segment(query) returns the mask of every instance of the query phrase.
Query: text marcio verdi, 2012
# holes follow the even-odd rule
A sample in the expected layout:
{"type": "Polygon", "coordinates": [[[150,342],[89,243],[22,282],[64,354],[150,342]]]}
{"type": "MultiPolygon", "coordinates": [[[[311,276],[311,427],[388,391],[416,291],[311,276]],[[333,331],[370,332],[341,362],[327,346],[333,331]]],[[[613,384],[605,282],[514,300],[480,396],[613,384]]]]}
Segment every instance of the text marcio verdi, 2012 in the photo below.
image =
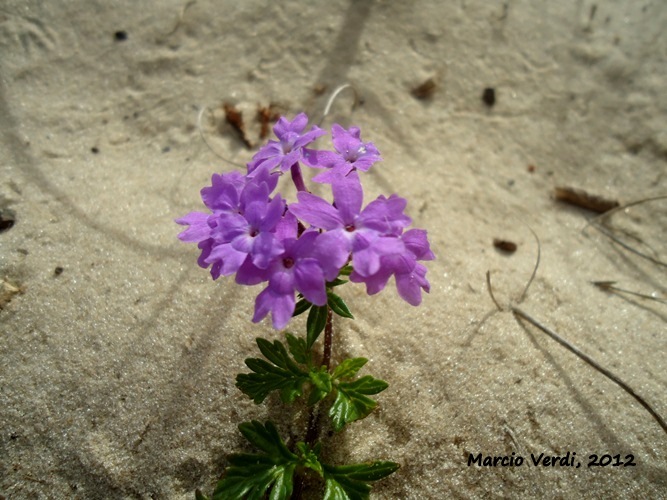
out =
{"type": "MultiPolygon", "coordinates": [[[[576,457],[577,453],[569,451],[563,455],[548,455],[544,453],[537,454],[533,453],[530,454],[530,461],[526,461],[523,456],[517,455],[513,451],[511,455],[495,456],[469,453],[467,464],[469,467],[475,465],[482,467],[520,467],[526,463],[533,466],[550,467],[570,467],[579,468],[582,464],[576,457]]],[[[622,460],[620,454],[613,455],[609,454],[597,455],[599,454],[591,454],[588,458],[588,467],[596,466],[601,467],[611,466],[614,467],[621,467],[636,466],[633,455],[627,454],[622,460]]]]}

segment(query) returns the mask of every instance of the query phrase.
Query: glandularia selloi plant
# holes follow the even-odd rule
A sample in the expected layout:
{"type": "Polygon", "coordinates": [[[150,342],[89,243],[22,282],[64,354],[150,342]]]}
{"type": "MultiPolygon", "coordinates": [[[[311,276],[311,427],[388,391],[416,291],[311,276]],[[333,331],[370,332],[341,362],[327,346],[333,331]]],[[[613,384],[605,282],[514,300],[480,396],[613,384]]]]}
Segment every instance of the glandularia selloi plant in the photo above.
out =
{"type": "MultiPolygon", "coordinates": [[[[430,291],[423,262],[434,259],[425,229],[408,229],[412,221],[404,212],[408,201],[396,195],[380,196],[365,206],[360,175],[382,159],[374,143],[362,141],[359,127],[332,126],[333,150],[317,150],[306,147],[327,132],[314,125],[306,132],[308,117],[302,112],[291,121],[281,116],[273,129],[278,140],[271,140],[249,161],[245,175],[237,171],[212,176],[211,185],[200,190],[207,212],[192,212],[175,222],[189,227],[179,234],[181,241],[196,243],[201,251],[197,264],[210,270],[212,278],[235,275],[236,284],[263,287],[256,298],[252,322],[259,322],[270,314],[274,329],[285,330],[292,317],[308,312],[305,336],[299,337],[287,332],[283,341],[255,340],[263,357],[244,360],[251,373],[238,374],[235,385],[258,405],[276,390],[285,405],[303,397],[311,409],[308,425],[302,440],[288,447],[274,423],[254,421],[239,424],[240,433],[259,451],[229,455],[229,465],[213,494],[213,499],[286,499],[302,495],[304,475],[311,474],[322,479],[325,499],[368,499],[371,483],[390,475],[400,467],[397,463],[381,460],[358,464],[330,465],[320,460],[322,416],[328,416],[328,423],[337,433],[350,423],[368,416],[378,403],[371,397],[386,389],[389,384],[370,375],[356,376],[368,360],[362,357],[345,359],[332,367],[333,315],[354,319],[350,309],[336,291],[347,282],[364,283],[369,296],[382,291],[393,275],[399,296],[414,306],[420,305],[423,291],[430,291]],[[306,188],[302,166],[321,170],[312,181],[331,186],[332,201],[313,194],[306,188]],[[280,179],[289,171],[297,192],[297,202],[289,202],[276,190],[280,179]],[[324,331],[324,340],[321,352],[316,342],[324,331]]],[[[198,492],[197,498],[208,498],[198,492]]]]}

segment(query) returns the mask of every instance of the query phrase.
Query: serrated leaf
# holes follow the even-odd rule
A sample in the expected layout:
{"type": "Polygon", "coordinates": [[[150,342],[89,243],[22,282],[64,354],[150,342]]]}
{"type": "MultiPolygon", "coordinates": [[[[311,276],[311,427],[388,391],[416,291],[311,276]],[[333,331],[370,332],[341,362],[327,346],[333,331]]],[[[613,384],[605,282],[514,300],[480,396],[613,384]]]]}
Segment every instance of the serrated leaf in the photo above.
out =
{"type": "Polygon", "coordinates": [[[257,338],[256,342],[261,352],[268,360],[281,367],[287,367],[291,361],[284,346],[280,341],[276,340],[272,343],[264,338],[257,338]]]}
{"type": "Polygon", "coordinates": [[[292,317],[295,317],[303,313],[309,309],[312,305],[306,298],[297,301],[292,317]]]}
{"type": "Polygon", "coordinates": [[[350,265],[346,265],[339,271],[339,275],[345,276],[349,276],[353,271],[353,267],[350,265]]]}
{"type": "Polygon", "coordinates": [[[327,372],[325,367],[320,368],[322,369],[316,371],[312,369],[309,373],[311,380],[315,386],[319,389],[328,393],[332,390],[332,380],[331,375],[327,372]]]}
{"type": "Polygon", "coordinates": [[[347,378],[353,377],[368,361],[366,358],[352,358],[350,359],[346,359],[337,366],[334,371],[332,375],[332,379],[347,378]]]}
{"type": "Polygon", "coordinates": [[[308,404],[312,406],[324,398],[331,392],[333,387],[331,375],[327,372],[325,366],[318,370],[310,370],[309,375],[314,387],[309,397],[308,404]]]}
{"type": "Polygon", "coordinates": [[[368,463],[353,464],[338,466],[326,466],[326,473],[331,476],[344,476],[356,480],[371,482],[382,479],[397,471],[400,467],[398,463],[387,461],[376,461],[368,463]]]}
{"type": "Polygon", "coordinates": [[[360,485],[352,485],[351,490],[354,488],[354,491],[347,492],[344,486],[335,479],[330,478],[325,481],[325,492],[322,500],[356,500],[369,498],[371,487],[363,483],[360,485]]]}
{"type": "Polygon", "coordinates": [[[368,482],[376,481],[385,477],[398,470],[399,465],[392,462],[378,461],[367,464],[358,464],[342,466],[323,466],[326,484],[324,500],[368,500],[371,487],[368,482]]]}
{"type": "Polygon", "coordinates": [[[322,465],[319,461],[319,453],[320,447],[317,445],[311,449],[305,442],[298,442],[295,447],[299,453],[300,464],[317,472],[321,477],[324,474],[322,465]]]}
{"type": "Polygon", "coordinates": [[[242,423],[238,426],[239,430],[250,443],[268,454],[273,458],[280,457],[291,460],[296,459],[296,455],[293,454],[282,441],[275,426],[272,422],[268,421],[263,426],[260,421],[252,420],[254,421],[242,423]]]}
{"type": "Polygon", "coordinates": [[[264,453],[247,454],[249,453],[230,455],[229,460],[231,465],[227,469],[223,478],[218,483],[212,498],[216,500],[239,500],[243,499],[260,500],[264,498],[266,493],[270,491],[270,500],[283,500],[289,498],[292,492],[294,471],[299,462],[298,456],[290,452],[280,437],[274,425],[270,421],[263,425],[257,421],[242,423],[239,428],[243,434],[252,444],[261,449],[264,453]]]}
{"type": "Polygon", "coordinates": [[[328,395],[328,393],[317,388],[313,387],[309,395],[307,403],[309,406],[313,406],[319,402],[323,399],[328,395]]]}
{"type": "Polygon", "coordinates": [[[296,337],[290,333],[286,333],[286,336],[289,350],[292,355],[297,363],[308,365],[311,359],[310,351],[306,345],[306,341],[302,338],[296,337]]]}
{"type": "Polygon", "coordinates": [[[355,391],[365,395],[373,395],[383,391],[388,387],[388,383],[380,379],[377,379],[369,375],[368,375],[351,382],[341,382],[339,385],[355,391]]]}
{"type": "Polygon", "coordinates": [[[307,321],[307,346],[309,350],[312,347],[319,336],[324,329],[326,325],[328,313],[328,307],[326,306],[313,306],[310,310],[307,321]]]}
{"type": "Polygon", "coordinates": [[[339,286],[348,282],[348,280],[344,280],[339,278],[335,278],[334,280],[326,283],[327,288],[332,288],[338,286],[339,286]]]}
{"type": "Polygon", "coordinates": [[[332,292],[327,292],[328,301],[328,305],[333,311],[340,316],[352,319],[354,318],[349,309],[345,303],[342,298],[332,292]]]}
{"type": "Polygon", "coordinates": [[[376,379],[371,376],[365,376],[353,382],[340,382],[336,387],[337,391],[336,398],[329,411],[329,415],[331,418],[336,432],[340,431],[345,425],[354,421],[364,418],[377,406],[377,402],[366,396],[376,394],[387,388],[388,384],[382,380],[376,379]]]}
{"type": "Polygon", "coordinates": [[[258,337],[257,343],[262,353],[272,363],[256,358],[250,358],[245,360],[246,365],[255,373],[237,375],[236,384],[239,389],[251,398],[256,404],[260,404],[273,390],[279,390],[283,402],[290,403],[302,394],[302,385],[310,379],[308,373],[302,370],[291,358],[283,344],[277,340],[272,343],[258,337]]]}

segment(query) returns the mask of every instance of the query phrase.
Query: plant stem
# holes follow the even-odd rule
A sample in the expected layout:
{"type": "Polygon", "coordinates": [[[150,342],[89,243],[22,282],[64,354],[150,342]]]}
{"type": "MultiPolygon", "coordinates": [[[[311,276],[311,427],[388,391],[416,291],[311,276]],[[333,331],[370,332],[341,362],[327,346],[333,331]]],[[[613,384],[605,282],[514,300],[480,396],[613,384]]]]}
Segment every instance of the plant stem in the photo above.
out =
{"type": "Polygon", "coordinates": [[[331,308],[327,306],[327,318],[324,332],[325,334],[324,341],[323,358],[322,363],[326,368],[328,372],[330,368],[332,350],[333,334],[333,313],[331,308]]]}
{"type": "MultiPolygon", "coordinates": [[[[326,367],[328,372],[330,369],[333,340],[333,313],[331,308],[327,307],[327,318],[324,333],[324,345],[322,361],[322,365],[326,367]]],[[[317,405],[310,409],[309,419],[305,439],[305,443],[312,447],[319,437],[320,429],[320,414],[317,410],[317,405]]],[[[302,496],[305,483],[302,474],[296,482],[291,499],[294,500],[300,500],[302,496]]]]}
{"type": "MultiPolygon", "coordinates": [[[[329,372],[331,360],[333,336],[333,314],[331,309],[327,307],[327,319],[324,332],[324,346],[322,364],[329,372]]],[[[316,411],[317,407],[313,406],[310,412],[309,421],[305,441],[308,445],[312,446],[319,437],[320,425],[320,414],[316,411]]]]}
{"type": "Polygon", "coordinates": [[[298,191],[308,192],[303,177],[299,164],[296,163],[291,166],[290,170],[292,179],[298,191]]]}

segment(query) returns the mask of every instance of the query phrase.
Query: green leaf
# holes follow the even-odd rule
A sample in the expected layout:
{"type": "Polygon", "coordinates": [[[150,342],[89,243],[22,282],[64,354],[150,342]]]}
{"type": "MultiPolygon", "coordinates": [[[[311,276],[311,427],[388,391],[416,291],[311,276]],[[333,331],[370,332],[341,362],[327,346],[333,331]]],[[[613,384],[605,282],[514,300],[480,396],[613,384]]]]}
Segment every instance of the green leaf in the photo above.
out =
{"type": "Polygon", "coordinates": [[[243,499],[258,500],[265,498],[265,494],[270,491],[270,500],[281,500],[288,499],[291,495],[293,487],[293,477],[295,469],[299,462],[299,457],[290,452],[280,437],[274,425],[270,421],[263,425],[256,420],[239,425],[239,429],[247,440],[264,452],[251,454],[246,453],[231,455],[229,459],[231,465],[227,469],[224,476],[218,483],[213,495],[213,500],[239,500],[243,499]]]}
{"type": "Polygon", "coordinates": [[[389,475],[398,470],[399,465],[393,462],[383,461],[376,461],[376,462],[365,464],[357,464],[341,466],[333,466],[323,465],[324,475],[326,484],[324,500],[365,500],[369,498],[371,486],[367,483],[381,479],[389,475]]]}
{"type": "Polygon", "coordinates": [[[312,406],[328,395],[331,392],[333,387],[331,375],[327,371],[324,366],[317,370],[310,370],[309,375],[314,387],[309,397],[308,404],[312,406]]]}
{"type": "Polygon", "coordinates": [[[343,317],[354,319],[354,318],[350,311],[345,303],[342,298],[332,292],[328,291],[327,293],[328,301],[328,306],[337,314],[343,317]]]}
{"type": "Polygon", "coordinates": [[[305,442],[299,442],[295,445],[298,452],[299,452],[300,464],[317,472],[321,477],[324,474],[322,465],[319,461],[319,442],[312,450],[305,442]]]}
{"type": "Polygon", "coordinates": [[[388,383],[382,380],[373,377],[368,375],[354,381],[355,382],[345,383],[341,382],[338,386],[344,386],[359,393],[366,395],[373,395],[383,391],[388,387],[388,383]]]}
{"type": "Polygon", "coordinates": [[[270,361],[279,366],[283,366],[287,367],[287,365],[292,364],[288,354],[283,344],[277,340],[272,343],[266,339],[260,338],[256,338],[256,342],[262,354],[270,361]]]}
{"type": "Polygon", "coordinates": [[[331,418],[336,432],[340,431],[345,425],[354,421],[364,418],[377,406],[377,402],[367,396],[379,393],[388,387],[388,383],[370,376],[366,376],[352,382],[341,382],[336,385],[337,393],[336,398],[329,411],[329,415],[331,418]]]}
{"type": "Polygon", "coordinates": [[[305,364],[306,365],[310,364],[311,358],[310,350],[307,348],[305,340],[301,338],[296,337],[290,333],[286,333],[286,336],[289,350],[292,355],[297,363],[305,364]]]}
{"type": "Polygon", "coordinates": [[[251,398],[257,404],[262,403],[269,393],[279,389],[282,401],[287,403],[292,402],[298,397],[302,395],[302,385],[310,379],[309,374],[301,369],[290,357],[283,344],[277,340],[272,343],[259,337],[256,341],[262,353],[271,363],[257,358],[250,358],[245,360],[246,365],[255,373],[237,375],[236,384],[239,389],[251,398]]]}
{"type": "Polygon", "coordinates": [[[254,421],[242,423],[238,426],[240,431],[249,442],[261,450],[275,458],[279,456],[285,459],[292,460],[296,459],[296,455],[293,454],[282,441],[275,426],[272,422],[268,421],[263,425],[258,421],[254,421]]]}
{"type": "Polygon", "coordinates": [[[328,311],[328,307],[326,306],[313,306],[310,310],[307,321],[307,347],[310,349],[326,326],[328,311]]]}
{"type": "Polygon", "coordinates": [[[370,463],[354,464],[339,466],[326,466],[326,475],[337,477],[344,476],[355,480],[366,481],[376,481],[384,478],[395,472],[400,468],[399,464],[388,461],[375,461],[370,463]]]}
{"type": "Polygon", "coordinates": [[[293,317],[295,317],[303,313],[311,307],[312,305],[306,298],[300,300],[296,303],[294,312],[292,316],[293,317]]]}
{"type": "MultiPolygon", "coordinates": [[[[308,468],[318,473],[326,481],[324,500],[368,500],[371,489],[370,483],[386,477],[400,468],[396,463],[385,461],[337,466],[329,466],[320,462],[319,457],[321,447],[319,443],[312,447],[303,442],[297,442],[295,448],[296,454],[291,452],[279,435],[275,426],[270,421],[263,424],[257,421],[251,421],[239,425],[239,429],[246,439],[262,452],[256,453],[242,453],[231,455],[229,459],[230,465],[226,470],[223,478],[219,481],[213,494],[212,500],[265,500],[288,500],[292,494],[294,474],[297,468],[308,468]]],[[[196,500],[208,500],[201,492],[196,491],[196,500]]]]}
{"type": "Polygon", "coordinates": [[[339,364],[335,369],[332,375],[332,379],[347,378],[353,377],[368,361],[366,358],[352,358],[350,359],[346,359],[339,364]]]}
{"type": "Polygon", "coordinates": [[[349,276],[353,271],[353,267],[350,265],[346,265],[348,266],[345,266],[340,270],[339,275],[345,276],[349,276]]]}
{"type": "Polygon", "coordinates": [[[331,288],[344,284],[348,282],[348,280],[344,280],[339,278],[337,278],[330,282],[327,282],[326,284],[327,288],[331,288]]]}

